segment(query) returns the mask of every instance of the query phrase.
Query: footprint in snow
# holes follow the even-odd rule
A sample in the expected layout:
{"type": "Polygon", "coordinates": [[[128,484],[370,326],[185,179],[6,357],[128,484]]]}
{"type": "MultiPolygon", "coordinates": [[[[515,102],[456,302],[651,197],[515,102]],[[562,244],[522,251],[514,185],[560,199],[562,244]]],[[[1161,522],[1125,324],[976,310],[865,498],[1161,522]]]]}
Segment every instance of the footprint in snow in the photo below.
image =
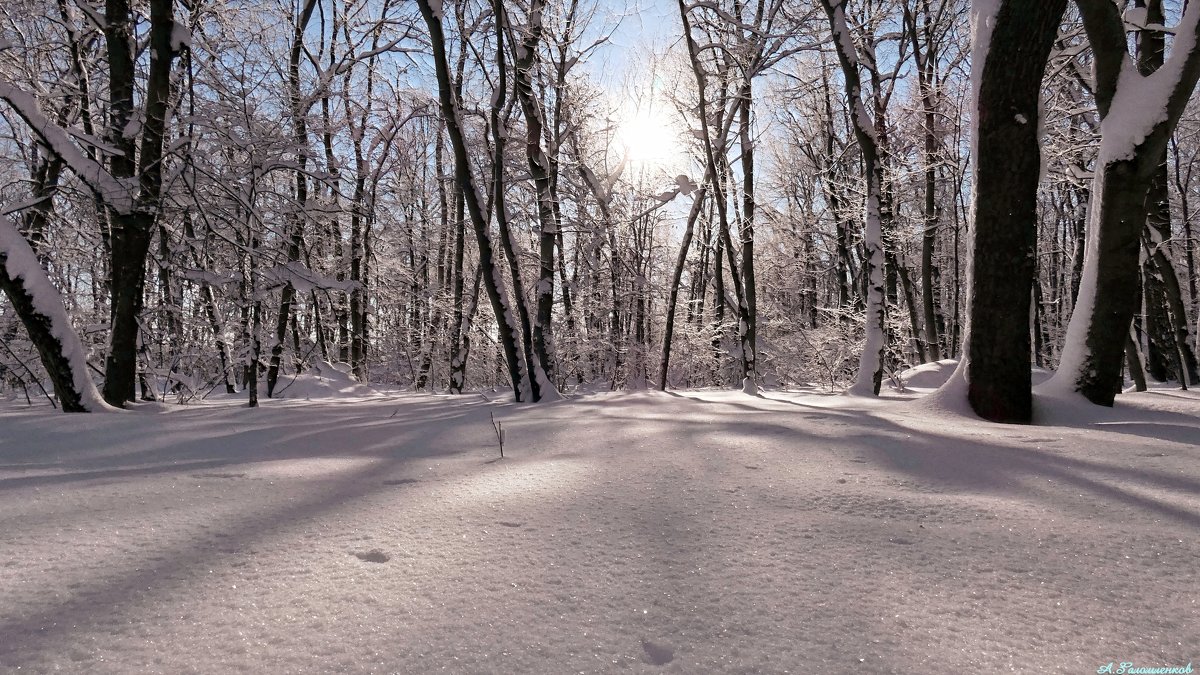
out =
{"type": "Polygon", "coordinates": [[[674,659],[674,649],[667,645],[653,642],[642,638],[641,643],[644,652],[643,661],[649,664],[659,666],[665,665],[674,659]]]}
{"type": "Polygon", "coordinates": [[[362,561],[376,563],[386,563],[391,557],[379,549],[371,549],[370,551],[362,552],[354,552],[353,555],[362,561]]]}

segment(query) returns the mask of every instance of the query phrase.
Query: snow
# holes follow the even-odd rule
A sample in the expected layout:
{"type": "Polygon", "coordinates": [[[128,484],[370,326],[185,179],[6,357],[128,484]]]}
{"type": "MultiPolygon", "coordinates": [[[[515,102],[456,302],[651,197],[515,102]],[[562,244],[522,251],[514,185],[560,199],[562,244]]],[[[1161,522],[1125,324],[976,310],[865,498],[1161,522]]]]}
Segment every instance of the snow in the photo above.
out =
{"type": "MultiPolygon", "coordinates": [[[[949,381],[958,365],[959,361],[955,359],[944,359],[939,361],[926,363],[904,370],[898,375],[905,391],[928,393],[942,386],[949,381]]],[[[1031,368],[1032,384],[1036,386],[1046,381],[1054,374],[1050,371],[1036,367],[1031,368]]]]}
{"type": "Polygon", "coordinates": [[[1162,67],[1147,76],[1140,75],[1131,56],[1125,54],[1111,106],[1101,123],[1102,146],[1108,143],[1109,161],[1117,161],[1133,157],[1135,151],[1156,126],[1168,120],[1168,100],[1183,77],[1188,55],[1196,48],[1197,26],[1200,21],[1200,7],[1191,5],[1185,13],[1178,27],[1170,53],[1162,67]]]}
{"type": "Polygon", "coordinates": [[[1194,662],[1200,615],[1196,599],[1200,479],[1197,394],[1161,391],[1121,396],[1122,406],[1032,427],[1000,426],[966,416],[930,413],[917,402],[769,391],[755,399],[736,392],[604,394],[544,405],[489,404],[481,396],[376,396],[319,401],[212,402],[116,416],[61,416],[46,409],[0,408],[0,583],[0,669],[16,672],[630,672],[637,673],[1094,671],[1111,661],[1170,666],[1194,662]],[[490,414],[506,429],[505,459],[499,459],[490,414]]]}
{"type": "Polygon", "coordinates": [[[173,51],[178,53],[191,48],[192,44],[192,35],[188,26],[180,22],[174,22],[171,33],[170,42],[170,46],[173,51]]]}
{"type": "Polygon", "coordinates": [[[758,386],[753,377],[744,377],[742,383],[742,392],[747,395],[754,396],[758,396],[760,391],[758,386]]]}
{"type": "Polygon", "coordinates": [[[538,384],[539,389],[540,401],[544,403],[560,400],[562,396],[553,382],[548,377],[543,366],[535,355],[534,362],[533,374],[538,384]]]}
{"type": "Polygon", "coordinates": [[[63,355],[71,365],[74,388],[80,395],[82,405],[90,411],[103,411],[113,409],[104,402],[88,372],[87,353],[72,325],[61,296],[42,268],[35,254],[10,218],[0,215],[0,254],[3,254],[5,271],[10,278],[21,280],[25,291],[31,297],[35,311],[49,319],[52,335],[59,341],[63,355]]]}
{"type": "MultiPolygon", "coordinates": [[[[335,399],[349,397],[368,397],[379,393],[373,388],[359,383],[351,373],[351,365],[344,363],[332,363],[319,359],[314,359],[311,365],[311,370],[291,377],[281,377],[276,397],[287,399],[335,399]]],[[[245,398],[240,393],[237,398],[245,398]]]]}

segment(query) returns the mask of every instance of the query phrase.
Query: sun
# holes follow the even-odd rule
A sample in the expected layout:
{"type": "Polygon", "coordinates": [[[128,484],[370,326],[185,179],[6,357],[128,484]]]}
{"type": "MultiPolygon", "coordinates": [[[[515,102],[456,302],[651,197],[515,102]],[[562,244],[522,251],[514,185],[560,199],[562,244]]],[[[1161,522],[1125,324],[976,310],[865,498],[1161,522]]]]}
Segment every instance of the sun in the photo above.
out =
{"type": "Polygon", "coordinates": [[[663,110],[652,108],[622,110],[619,114],[615,140],[618,150],[626,154],[630,162],[647,168],[666,169],[678,163],[682,153],[677,130],[672,120],[663,110]]]}

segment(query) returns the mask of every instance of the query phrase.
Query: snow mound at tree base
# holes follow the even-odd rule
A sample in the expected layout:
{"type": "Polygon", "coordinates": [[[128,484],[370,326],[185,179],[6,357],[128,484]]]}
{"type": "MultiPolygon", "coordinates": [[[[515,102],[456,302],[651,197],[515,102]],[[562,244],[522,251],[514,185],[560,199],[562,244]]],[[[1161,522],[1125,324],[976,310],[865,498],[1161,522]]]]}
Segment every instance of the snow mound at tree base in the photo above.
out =
{"type": "Polygon", "coordinates": [[[297,375],[292,379],[281,378],[277,397],[287,399],[311,399],[356,398],[379,396],[379,392],[369,386],[359,383],[352,373],[349,364],[314,360],[309,371],[297,375]]]}
{"type": "MultiPolygon", "coordinates": [[[[893,379],[888,385],[894,390],[925,392],[937,389],[947,382],[960,362],[956,359],[945,359],[939,361],[922,364],[901,372],[898,376],[903,388],[902,390],[893,379]]],[[[1038,386],[1047,380],[1053,375],[1052,371],[1036,367],[1031,367],[1032,386],[1038,386]]]]}

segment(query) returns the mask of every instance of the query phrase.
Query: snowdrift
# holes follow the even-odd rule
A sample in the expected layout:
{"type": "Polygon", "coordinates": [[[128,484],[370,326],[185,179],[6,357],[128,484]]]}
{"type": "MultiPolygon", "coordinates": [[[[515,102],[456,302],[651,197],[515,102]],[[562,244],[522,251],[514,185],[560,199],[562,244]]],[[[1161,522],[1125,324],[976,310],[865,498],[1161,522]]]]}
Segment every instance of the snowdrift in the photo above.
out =
{"type": "Polygon", "coordinates": [[[379,392],[372,387],[359,383],[352,374],[348,363],[332,363],[322,360],[314,360],[309,370],[293,377],[281,377],[278,386],[277,397],[285,399],[321,399],[360,398],[378,396],[379,392]]]}
{"type": "MultiPolygon", "coordinates": [[[[960,362],[956,359],[945,359],[939,361],[922,364],[901,372],[899,376],[905,390],[912,390],[923,393],[937,389],[947,382],[960,362]]],[[[1038,386],[1050,378],[1054,372],[1034,366],[1031,370],[1033,386],[1038,386]]],[[[894,390],[898,389],[893,381],[888,384],[894,390]]]]}

